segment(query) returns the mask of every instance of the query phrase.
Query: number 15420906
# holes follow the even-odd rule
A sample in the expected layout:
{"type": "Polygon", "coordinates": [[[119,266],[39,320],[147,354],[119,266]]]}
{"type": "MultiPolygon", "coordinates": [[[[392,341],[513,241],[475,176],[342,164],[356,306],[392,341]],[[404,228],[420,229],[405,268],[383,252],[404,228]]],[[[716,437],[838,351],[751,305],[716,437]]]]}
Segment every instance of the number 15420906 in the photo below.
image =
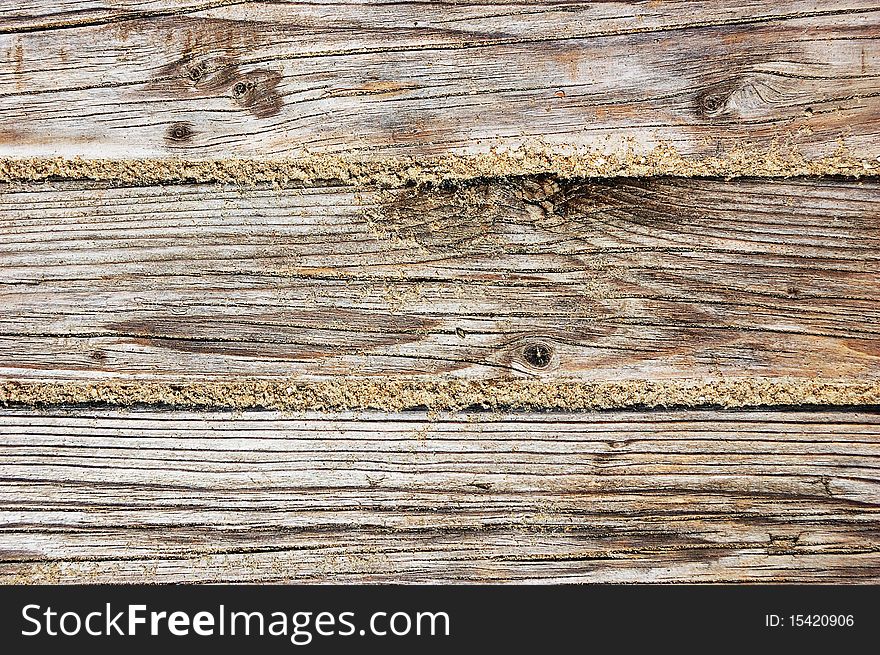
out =
{"type": "Polygon", "coordinates": [[[850,614],[792,614],[788,616],[783,616],[775,614],[767,614],[765,617],[765,627],[852,627],[855,623],[854,615],[850,614]]]}

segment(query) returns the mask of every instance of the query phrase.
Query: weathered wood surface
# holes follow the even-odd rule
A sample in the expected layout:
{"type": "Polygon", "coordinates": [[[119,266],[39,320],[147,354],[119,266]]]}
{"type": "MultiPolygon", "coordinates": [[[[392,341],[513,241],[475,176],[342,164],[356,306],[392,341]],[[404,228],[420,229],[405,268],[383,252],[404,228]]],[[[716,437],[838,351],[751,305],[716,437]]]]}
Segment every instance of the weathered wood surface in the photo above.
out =
{"type": "MultiPolygon", "coordinates": [[[[679,164],[740,153],[734,174],[785,175],[789,163],[831,157],[827,170],[872,174],[880,161],[880,4],[862,0],[822,2],[321,2],[0,0],[0,158],[69,157],[176,160],[313,157],[306,188],[158,183],[224,177],[101,173],[110,181],[17,182],[0,185],[0,382],[235,382],[244,376],[299,381],[406,377],[424,385],[441,381],[748,381],[766,377],[880,382],[880,182],[823,178],[776,180],[507,178],[488,156],[466,184],[377,189],[382,173],[415,160],[529,146],[548,152],[592,152],[590,175],[604,173],[596,152],[666,153],[666,173],[705,175],[679,164]],[[377,173],[358,178],[321,155],[373,159],[377,173]]],[[[619,411],[596,413],[273,413],[53,406],[0,408],[0,582],[232,581],[387,582],[716,582],[727,581],[880,582],[880,414],[875,409],[619,411]]]]}
{"type": "Polygon", "coordinates": [[[0,6],[0,156],[164,157],[295,157],[306,152],[364,156],[464,154],[534,141],[611,150],[629,137],[638,152],[665,141],[689,157],[715,156],[743,142],[760,149],[790,139],[806,157],[828,156],[844,145],[853,156],[873,158],[880,154],[876,125],[880,119],[880,4],[866,0],[822,2],[555,2],[395,3],[257,2],[4,2],[0,6]]]}
{"type": "Polygon", "coordinates": [[[370,192],[337,187],[299,190],[245,189],[217,186],[113,188],[83,183],[52,183],[4,187],[0,202],[0,373],[6,379],[44,380],[226,378],[232,375],[331,378],[346,375],[404,375],[477,379],[536,376],[596,380],[771,376],[877,379],[880,375],[880,186],[874,181],[809,180],[732,182],[664,179],[565,184],[531,182],[487,184],[453,190],[370,192]]]}
{"type": "Polygon", "coordinates": [[[406,582],[745,581],[880,582],[880,414],[873,412],[671,412],[445,415],[429,418],[422,413],[306,415],[294,417],[261,411],[240,414],[58,409],[41,413],[4,409],[0,419],[0,582],[237,581],[406,582]]]}

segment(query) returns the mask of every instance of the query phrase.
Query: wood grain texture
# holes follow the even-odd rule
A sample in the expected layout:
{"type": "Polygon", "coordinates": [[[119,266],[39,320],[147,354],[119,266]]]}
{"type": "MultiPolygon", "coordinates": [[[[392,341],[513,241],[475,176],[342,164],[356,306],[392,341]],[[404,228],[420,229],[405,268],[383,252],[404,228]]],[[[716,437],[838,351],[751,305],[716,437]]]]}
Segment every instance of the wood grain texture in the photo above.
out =
{"type": "MultiPolygon", "coordinates": [[[[225,392],[246,377],[275,388],[349,380],[436,386],[463,384],[494,389],[504,383],[636,385],[695,384],[696,405],[706,405],[700,381],[752,399],[736,385],[771,378],[818,386],[814,395],[769,394],[779,398],[875,398],[880,377],[880,134],[880,3],[867,0],[683,2],[369,2],[197,0],[0,0],[0,158],[106,158],[92,181],[59,180],[71,160],[20,161],[0,190],[0,384],[20,388],[18,382],[165,388],[187,398],[186,382],[225,392]],[[568,179],[541,155],[585,157],[568,177],[630,175],[777,175],[842,171],[870,179],[568,179]],[[861,385],[861,397],[824,388],[828,379],[861,385]],[[243,184],[263,164],[279,186],[243,184]],[[510,178],[505,167],[528,152],[538,160],[510,178]],[[339,162],[374,166],[359,177],[339,162]]],[[[66,406],[0,408],[0,582],[880,582],[880,416],[875,407],[817,408],[749,410],[558,412],[274,412],[66,406]]]]}
{"type": "Polygon", "coordinates": [[[429,418],[422,414],[308,414],[295,417],[266,412],[204,413],[59,409],[42,413],[5,409],[0,418],[0,582],[254,581],[363,582],[717,582],[744,581],[877,582],[880,577],[880,416],[875,412],[647,412],[443,415],[429,418]]]}
{"type": "Polygon", "coordinates": [[[327,380],[345,375],[437,377],[479,380],[509,378],[596,380],[781,377],[877,380],[880,376],[880,223],[880,185],[837,180],[725,181],[660,179],[561,184],[550,180],[480,184],[450,189],[357,192],[343,187],[285,190],[207,186],[113,188],[95,184],[62,182],[4,187],[0,202],[0,373],[5,379],[40,380],[230,379],[236,375],[327,380]]]}
{"type": "Polygon", "coordinates": [[[778,140],[791,141],[809,158],[829,156],[842,145],[854,156],[871,159],[880,156],[880,67],[880,4],[866,0],[835,0],[831,2],[556,2],[284,2],[19,2],[4,0],[0,13],[0,156],[168,157],[290,157],[308,152],[366,156],[466,154],[536,142],[613,151],[625,140],[639,153],[666,142],[688,157],[716,156],[743,142],[762,149],[778,140]]]}

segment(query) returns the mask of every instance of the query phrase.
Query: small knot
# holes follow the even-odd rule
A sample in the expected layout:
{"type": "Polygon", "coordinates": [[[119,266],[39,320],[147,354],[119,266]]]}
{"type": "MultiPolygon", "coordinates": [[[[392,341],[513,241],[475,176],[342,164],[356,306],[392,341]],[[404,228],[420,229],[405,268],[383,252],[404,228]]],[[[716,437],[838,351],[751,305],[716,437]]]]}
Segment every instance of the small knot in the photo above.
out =
{"type": "Polygon", "coordinates": [[[203,79],[207,71],[206,66],[200,63],[195,65],[188,70],[188,77],[192,82],[197,84],[199,81],[203,79]]]}
{"type": "Polygon", "coordinates": [[[178,143],[187,142],[191,140],[195,133],[191,124],[184,122],[179,122],[171,125],[166,132],[166,140],[173,143],[178,143]]]}
{"type": "Polygon", "coordinates": [[[533,368],[542,369],[547,367],[551,363],[553,355],[553,348],[543,343],[537,342],[528,345],[523,349],[522,356],[524,361],[533,368]]]}
{"type": "Polygon", "coordinates": [[[729,80],[715,85],[699,94],[696,99],[696,111],[702,118],[711,118],[720,116],[729,111],[732,96],[742,87],[738,80],[729,80]]]}
{"type": "Polygon", "coordinates": [[[265,118],[276,115],[280,112],[283,105],[283,100],[277,88],[283,76],[279,71],[263,70],[253,70],[245,77],[240,77],[232,83],[235,78],[230,78],[224,83],[232,85],[227,87],[232,98],[237,104],[259,118],[265,118]]]}
{"type": "Polygon", "coordinates": [[[245,96],[249,90],[251,85],[243,81],[239,81],[233,85],[232,90],[232,94],[234,98],[239,99],[245,96]]]}
{"type": "Polygon", "coordinates": [[[725,101],[724,95],[716,94],[710,94],[703,97],[702,102],[702,107],[705,113],[716,113],[724,107],[725,101]]]}

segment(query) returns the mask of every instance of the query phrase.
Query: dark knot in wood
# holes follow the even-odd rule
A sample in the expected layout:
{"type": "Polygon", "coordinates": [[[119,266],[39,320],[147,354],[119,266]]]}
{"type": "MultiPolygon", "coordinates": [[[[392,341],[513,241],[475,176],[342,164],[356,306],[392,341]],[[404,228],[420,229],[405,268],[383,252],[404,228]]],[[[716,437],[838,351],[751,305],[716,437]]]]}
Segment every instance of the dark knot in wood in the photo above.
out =
{"type": "Polygon", "coordinates": [[[245,108],[254,115],[260,118],[265,118],[276,115],[280,112],[283,102],[276,88],[282,77],[278,71],[257,70],[251,72],[247,78],[236,81],[231,87],[231,94],[236,103],[245,108]]]}
{"type": "Polygon", "coordinates": [[[734,110],[731,104],[731,99],[742,87],[742,82],[739,80],[727,80],[720,83],[713,85],[699,93],[696,98],[696,113],[703,119],[719,117],[729,113],[734,110]]]}
{"type": "Polygon", "coordinates": [[[522,356],[525,362],[532,367],[540,369],[546,368],[551,363],[553,355],[553,349],[549,346],[541,342],[538,342],[527,345],[523,350],[522,356]]]}
{"type": "Polygon", "coordinates": [[[702,97],[702,108],[705,113],[709,114],[718,112],[725,106],[725,97],[719,94],[709,94],[702,97]]]}
{"type": "Polygon", "coordinates": [[[195,84],[196,84],[203,79],[207,71],[207,69],[204,63],[200,63],[195,65],[188,69],[188,78],[195,84]]]}
{"type": "Polygon", "coordinates": [[[248,92],[249,88],[248,84],[239,80],[232,88],[232,93],[233,97],[237,99],[241,98],[248,92]]]}
{"type": "Polygon", "coordinates": [[[185,143],[191,141],[195,133],[192,127],[192,125],[186,122],[178,122],[171,125],[166,132],[166,141],[173,143],[185,143]]]}

